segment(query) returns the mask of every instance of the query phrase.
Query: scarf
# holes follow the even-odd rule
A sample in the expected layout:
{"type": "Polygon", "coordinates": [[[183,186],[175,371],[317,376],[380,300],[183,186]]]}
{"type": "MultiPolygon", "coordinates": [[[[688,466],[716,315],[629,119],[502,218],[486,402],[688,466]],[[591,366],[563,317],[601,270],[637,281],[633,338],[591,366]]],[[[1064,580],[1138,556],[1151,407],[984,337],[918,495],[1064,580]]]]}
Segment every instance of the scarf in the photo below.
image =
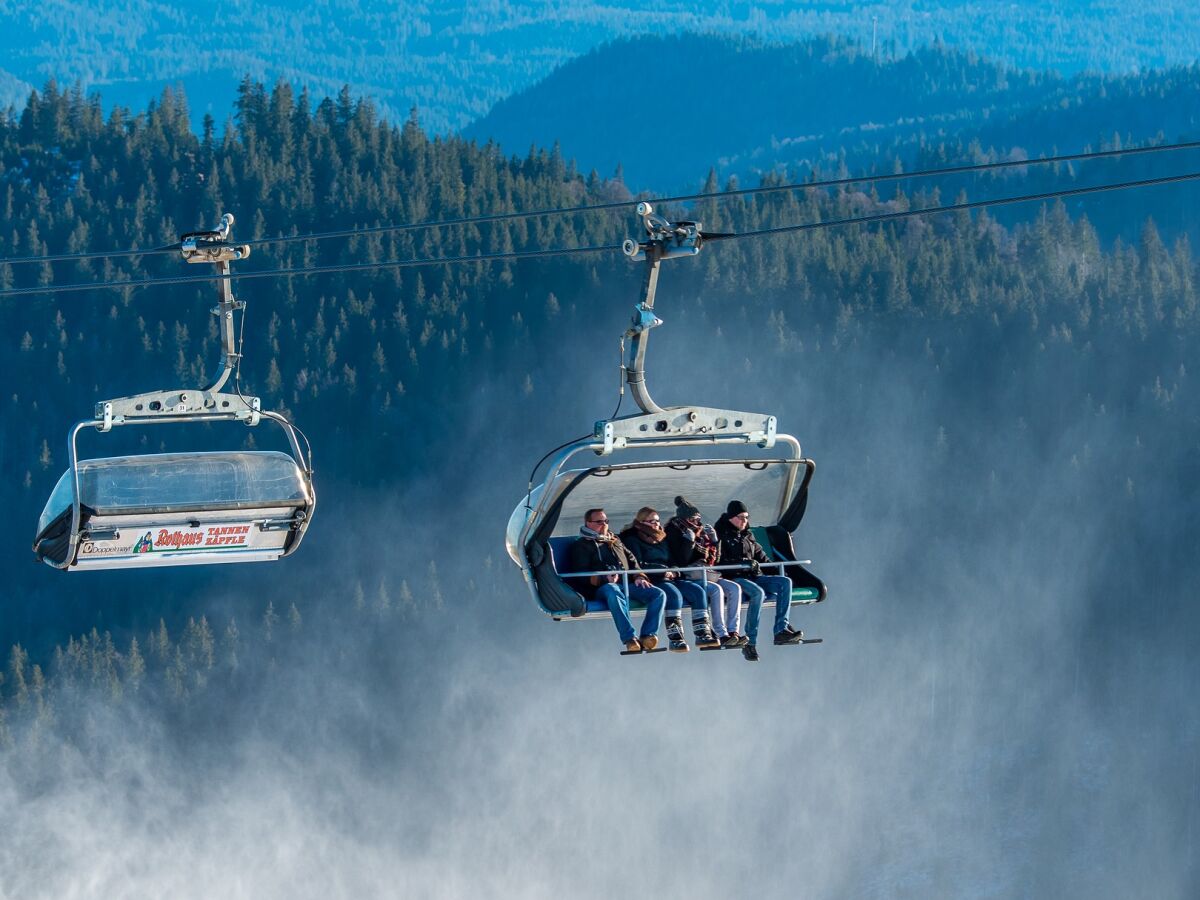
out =
{"type": "Polygon", "coordinates": [[[706,530],[702,525],[701,529],[697,530],[695,544],[697,550],[703,554],[703,565],[715,565],[719,558],[719,544],[710,531],[706,530]]]}
{"type": "Polygon", "coordinates": [[[705,526],[695,527],[685,520],[676,517],[668,524],[673,524],[682,534],[694,533],[694,544],[696,552],[702,555],[699,564],[707,566],[716,565],[719,558],[719,544],[708,536],[705,530],[705,526]]]}
{"type": "Polygon", "coordinates": [[[580,527],[580,535],[587,539],[599,542],[607,542],[611,543],[615,541],[616,537],[611,531],[606,534],[602,534],[585,525],[580,527]]]}
{"type": "Polygon", "coordinates": [[[659,525],[646,522],[638,522],[634,521],[633,526],[638,534],[639,538],[647,544],[655,545],[661,542],[665,539],[665,530],[659,525]]]}

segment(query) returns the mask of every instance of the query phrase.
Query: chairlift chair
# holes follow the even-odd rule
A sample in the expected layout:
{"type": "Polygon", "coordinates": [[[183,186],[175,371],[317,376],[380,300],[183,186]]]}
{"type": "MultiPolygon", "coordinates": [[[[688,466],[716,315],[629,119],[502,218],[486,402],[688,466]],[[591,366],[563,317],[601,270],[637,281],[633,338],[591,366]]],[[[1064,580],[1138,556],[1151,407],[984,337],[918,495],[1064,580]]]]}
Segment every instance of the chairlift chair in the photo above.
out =
{"type": "MultiPolygon", "coordinates": [[[[663,409],[652,400],[645,382],[645,359],[649,330],[663,323],[653,314],[660,260],[698,254],[705,236],[697,222],[671,223],[655,214],[649,202],[637,206],[648,236],[646,242],[625,241],[625,255],[648,263],[641,299],[626,337],[631,341],[625,381],[642,412],[597,422],[592,435],[561,448],[547,464],[542,482],[530,489],[510,517],[506,534],[506,550],[521,570],[534,601],[555,621],[610,617],[606,604],[586,600],[563,577],[593,574],[568,572],[568,550],[588,509],[603,506],[618,533],[642,506],[651,506],[667,514],[674,513],[674,496],[683,495],[699,507],[709,522],[715,521],[729,499],[741,499],[751,509],[756,537],[772,561],[763,570],[785,574],[793,581],[791,604],[818,603],[826,598],[827,588],[797,556],[792,537],[805,514],[815,462],[802,456],[800,444],[792,435],[780,433],[773,415],[695,406],[663,409]],[[660,457],[626,462],[609,462],[615,454],[660,457]],[[606,460],[594,465],[578,465],[589,452],[606,460]],[[680,451],[682,456],[662,458],[665,451],[680,451]]],[[[703,570],[683,574],[705,579],[703,570]]]]}
{"type": "MultiPolygon", "coordinates": [[[[219,375],[205,388],[151,392],[97,403],[94,418],[75,423],[68,438],[68,468],[54,488],[39,520],[33,548],[38,560],[65,571],[276,560],[296,551],[311,521],[316,501],[312,479],[311,454],[295,426],[282,414],[261,409],[260,398],[243,395],[235,379],[235,393],[221,392],[242,357],[234,335],[233,314],[245,305],[234,298],[229,277],[218,279],[219,302],[213,312],[218,318],[224,362],[219,375]],[[291,453],[250,450],[231,452],[163,453],[80,460],[77,449],[78,435],[89,426],[104,434],[119,426],[233,422],[255,427],[265,418],[278,424],[286,435],[291,453]]],[[[178,247],[187,263],[213,263],[222,277],[230,275],[230,262],[247,258],[250,247],[231,242],[232,215],[226,214],[217,230],[183,234],[178,247]]]]}

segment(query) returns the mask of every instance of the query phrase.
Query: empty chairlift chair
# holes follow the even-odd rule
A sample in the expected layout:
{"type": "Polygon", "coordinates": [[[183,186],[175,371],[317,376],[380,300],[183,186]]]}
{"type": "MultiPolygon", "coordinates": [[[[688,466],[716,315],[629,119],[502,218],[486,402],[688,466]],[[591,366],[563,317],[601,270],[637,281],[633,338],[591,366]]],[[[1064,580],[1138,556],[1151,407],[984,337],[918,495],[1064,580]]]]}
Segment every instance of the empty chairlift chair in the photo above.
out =
{"type": "Polygon", "coordinates": [[[149,455],[82,460],[62,475],[40,518],[34,549],[39,559],[57,567],[82,570],[129,567],[275,560],[294,551],[307,527],[313,497],[304,471],[288,453],[255,451],[149,455]]]}
{"type": "MultiPolygon", "coordinates": [[[[33,549],[39,560],[63,571],[274,560],[292,554],[303,540],[316,504],[309,453],[300,447],[303,436],[283,414],[262,410],[258,397],[220,392],[242,357],[234,338],[233,313],[245,306],[233,297],[228,277],[218,280],[219,303],[216,308],[223,351],[223,367],[217,378],[204,388],[152,392],[97,403],[94,419],[77,422],[68,440],[69,466],[54,488],[39,521],[33,549]],[[77,436],[90,427],[103,434],[115,427],[231,422],[256,427],[264,417],[282,427],[292,452],[251,451],[148,454],[79,460],[77,436]]],[[[224,216],[219,230],[183,235],[179,248],[188,262],[215,263],[220,275],[229,276],[229,261],[245,258],[250,248],[230,242],[231,215],[224,216]]]]}

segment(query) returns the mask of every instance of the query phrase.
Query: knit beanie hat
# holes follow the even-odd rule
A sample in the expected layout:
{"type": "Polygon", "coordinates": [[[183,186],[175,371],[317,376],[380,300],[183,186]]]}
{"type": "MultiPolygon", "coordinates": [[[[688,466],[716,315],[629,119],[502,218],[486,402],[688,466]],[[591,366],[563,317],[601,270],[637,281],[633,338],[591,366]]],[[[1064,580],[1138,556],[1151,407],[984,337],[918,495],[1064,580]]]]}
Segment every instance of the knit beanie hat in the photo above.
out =
{"type": "Polygon", "coordinates": [[[681,496],[676,496],[675,499],[677,518],[686,519],[700,515],[699,509],[681,496]]]}
{"type": "Polygon", "coordinates": [[[739,500],[733,500],[728,503],[726,512],[729,518],[748,512],[747,506],[739,500]]]}

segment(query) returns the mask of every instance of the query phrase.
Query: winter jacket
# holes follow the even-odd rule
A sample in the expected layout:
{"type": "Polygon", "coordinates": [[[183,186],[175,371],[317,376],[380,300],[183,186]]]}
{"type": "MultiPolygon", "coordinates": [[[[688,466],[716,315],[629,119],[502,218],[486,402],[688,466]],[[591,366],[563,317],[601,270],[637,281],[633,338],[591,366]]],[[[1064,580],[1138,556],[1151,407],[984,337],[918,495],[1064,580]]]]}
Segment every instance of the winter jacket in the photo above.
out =
{"type": "MultiPolygon", "coordinates": [[[[719,553],[715,560],[706,560],[703,549],[697,545],[694,530],[676,517],[669,520],[665,530],[670,562],[672,566],[682,568],[708,564],[715,565],[720,562],[719,553]]],[[[689,578],[696,578],[698,573],[683,573],[689,578]]]]}
{"type": "Polygon", "coordinates": [[[626,549],[634,556],[638,564],[647,574],[652,583],[658,584],[665,580],[665,572],[672,568],[668,540],[664,539],[656,543],[651,543],[643,539],[637,528],[626,528],[619,536],[626,549]]]}
{"type": "MultiPolygon", "coordinates": [[[[715,528],[720,544],[722,562],[731,565],[739,563],[766,563],[771,561],[755,538],[751,528],[739,529],[733,525],[727,514],[723,514],[717,522],[715,528]]],[[[726,578],[750,578],[759,574],[756,566],[747,565],[745,569],[725,571],[726,578]]]]}
{"type": "MultiPolygon", "coordinates": [[[[582,535],[569,547],[569,559],[570,571],[587,572],[631,569],[629,581],[643,574],[638,569],[638,562],[619,540],[600,541],[582,535]]],[[[565,581],[586,598],[591,599],[595,594],[599,585],[592,584],[590,577],[571,578],[567,577],[565,581]]]]}

